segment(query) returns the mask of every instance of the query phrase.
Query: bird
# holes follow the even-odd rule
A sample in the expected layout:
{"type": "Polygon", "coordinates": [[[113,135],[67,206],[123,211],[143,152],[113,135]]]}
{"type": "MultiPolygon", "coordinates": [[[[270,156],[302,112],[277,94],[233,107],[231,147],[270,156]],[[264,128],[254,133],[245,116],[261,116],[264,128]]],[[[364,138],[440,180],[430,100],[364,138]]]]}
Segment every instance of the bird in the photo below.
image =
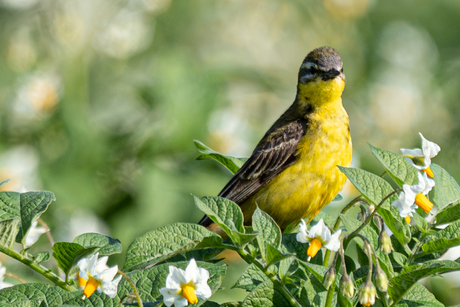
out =
{"type": "MultiPolygon", "coordinates": [[[[291,224],[296,225],[303,219],[310,221],[341,191],[346,181],[346,177],[337,166],[350,167],[352,158],[352,142],[350,132],[348,115],[343,106],[341,97],[345,86],[345,77],[342,60],[338,52],[333,47],[323,46],[310,51],[301,64],[298,75],[297,92],[293,103],[268,130],[257,145],[248,159],[227,183],[218,196],[228,199],[239,205],[243,213],[245,225],[250,226],[252,222],[252,215],[257,207],[269,214],[279,226],[282,232],[291,224]]],[[[220,227],[205,215],[198,223],[217,234],[225,235],[220,227]]]]}

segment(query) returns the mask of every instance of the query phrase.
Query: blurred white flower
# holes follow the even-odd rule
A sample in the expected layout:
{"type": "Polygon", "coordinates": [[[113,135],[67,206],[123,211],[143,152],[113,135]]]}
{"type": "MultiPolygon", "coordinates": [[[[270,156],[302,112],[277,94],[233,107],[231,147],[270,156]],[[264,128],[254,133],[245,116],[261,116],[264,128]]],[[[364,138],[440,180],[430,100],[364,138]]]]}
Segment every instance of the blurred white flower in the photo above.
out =
{"type": "Polygon", "coordinates": [[[20,191],[25,189],[34,190],[39,188],[39,182],[37,174],[38,160],[38,155],[35,149],[30,146],[22,145],[7,150],[0,154],[0,182],[10,178],[8,183],[1,187],[0,190],[5,190],[3,189],[20,191]]]}
{"type": "Polygon", "coordinates": [[[123,10],[112,18],[97,34],[95,44],[95,48],[114,58],[125,59],[147,48],[151,43],[153,36],[153,26],[147,22],[147,20],[141,12],[123,10]]]}
{"type": "Polygon", "coordinates": [[[84,258],[79,261],[77,265],[80,270],[78,274],[80,278],[85,279],[86,283],[83,292],[83,299],[89,298],[95,291],[102,292],[112,298],[116,297],[118,284],[122,277],[121,275],[114,279],[114,278],[118,271],[118,266],[116,266],[109,268],[106,263],[108,259],[107,255],[98,259],[98,252],[90,258],[84,258]]]}
{"type": "Polygon", "coordinates": [[[159,290],[163,297],[164,304],[168,307],[172,306],[179,307],[186,306],[189,304],[195,304],[198,302],[198,298],[207,299],[211,296],[212,292],[207,282],[209,278],[209,272],[203,268],[198,268],[194,259],[191,259],[185,270],[179,269],[173,266],[169,266],[169,274],[166,280],[166,287],[164,287],[159,290]]]}
{"type": "Polygon", "coordinates": [[[25,248],[27,248],[31,246],[37,242],[40,236],[46,232],[45,228],[41,227],[37,227],[37,221],[33,221],[30,228],[26,235],[25,242],[25,248]]]}
{"type": "Polygon", "coordinates": [[[41,72],[37,72],[25,79],[24,81],[19,89],[13,107],[14,114],[17,121],[24,121],[40,118],[54,109],[58,105],[61,88],[61,82],[59,77],[53,73],[41,72]]]}
{"type": "Polygon", "coordinates": [[[331,236],[331,232],[322,219],[308,231],[307,226],[305,221],[302,218],[299,231],[296,237],[297,241],[303,243],[309,243],[309,247],[307,251],[308,261],[317,254],[317,253],[322,246],[332,251],[337,252],[340,247],[340,239],[341,229],[336,232],[331,236]]]}

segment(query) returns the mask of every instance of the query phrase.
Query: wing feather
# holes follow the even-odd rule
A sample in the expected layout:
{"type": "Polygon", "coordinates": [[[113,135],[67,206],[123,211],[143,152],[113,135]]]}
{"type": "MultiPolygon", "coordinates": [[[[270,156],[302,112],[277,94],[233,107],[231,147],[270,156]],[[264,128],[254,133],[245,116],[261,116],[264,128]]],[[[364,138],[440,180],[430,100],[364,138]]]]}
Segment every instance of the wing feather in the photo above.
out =
{"type": "MultiPolygon", "coordinates": [[[[307,124],[306,120],[299,120],[290,123],[270,134],[264,136],[255,149],[251,156],[239,170],[230,180],[219,194],[219,196],[229,199],[238,204],[241,204],[265,185],[269,183],[272,179],[296,161],[295,154],[297,146],[306,129],[307,124]]],[[[199,222],[200,225],[207,226],[213,222],[206,216],[199,222]]]]}

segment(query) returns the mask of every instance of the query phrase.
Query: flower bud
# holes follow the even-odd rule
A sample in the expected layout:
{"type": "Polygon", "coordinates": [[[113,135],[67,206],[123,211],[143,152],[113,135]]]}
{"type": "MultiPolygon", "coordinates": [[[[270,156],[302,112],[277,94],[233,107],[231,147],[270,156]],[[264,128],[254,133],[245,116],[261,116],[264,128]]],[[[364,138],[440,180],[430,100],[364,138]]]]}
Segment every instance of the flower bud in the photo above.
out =
{"type": "Polygon", "coordinates": [[[387,292],[388,288],[388,279],[386,275],[383,271],[382,269],[378,268],[375,274],[374,278],[375,284],[378,290],[382,292],[387,292]]]}
{"type": "Polygon", "coordinates": [[[375,303],[376,289],[372,282],[368,280],[364,283],[363,283],[359,289],[359,303],[365,306],[370,306],[374,304],[375,303]]]}
{"type": "Polygon", "coordinates": [[[390,238],[385,230],[383,230],[380,234],[378,240],[379,246],[382,252],[382,253],[387,254],[391,253],[391,252],[393,249],[392,245],[391,240],[390,238]]]}
{"type": "Polygon", "coordinates": [[[335,282],[336,277],[336,273],[334,267],[331,267],[325,274],[323,280],[323,284],[327,290],[328,289],[329,289],[331,285],[335,282]]]}
{"type": "Polygon", "coordinates": [[[352,281],[348,275],[349,274],[345,274],[341,277],[340,282],[340,290],[343,296],[345,297],[352,298],[354,294],[354,286],[352,281]]]}

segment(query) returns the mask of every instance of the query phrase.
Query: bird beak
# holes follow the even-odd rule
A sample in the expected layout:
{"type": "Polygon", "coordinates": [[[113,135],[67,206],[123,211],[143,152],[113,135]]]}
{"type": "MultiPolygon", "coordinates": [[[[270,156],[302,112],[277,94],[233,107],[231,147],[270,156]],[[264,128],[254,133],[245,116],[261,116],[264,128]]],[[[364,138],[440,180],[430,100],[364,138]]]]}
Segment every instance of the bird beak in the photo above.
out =
{"type": "Polygon", "coordinates": [[[335,69],[332,69],[330,70],[323,75],[323,80],[329,80],[335,78],[335,77],[340,75],[341,73],[341,72],[335,69]]]}

